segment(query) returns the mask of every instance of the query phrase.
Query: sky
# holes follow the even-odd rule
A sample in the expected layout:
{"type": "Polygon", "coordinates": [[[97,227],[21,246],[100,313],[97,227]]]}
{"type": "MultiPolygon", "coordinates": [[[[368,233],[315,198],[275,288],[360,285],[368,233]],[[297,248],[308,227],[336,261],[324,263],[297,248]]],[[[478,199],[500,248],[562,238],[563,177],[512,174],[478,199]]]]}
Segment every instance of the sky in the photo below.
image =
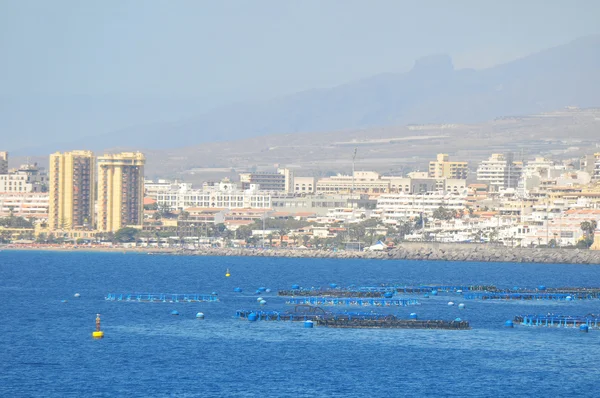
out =
{"type": "MultiPolygon", "coordinates": [[[[36,104],[40,120],[47,120],[55,131],[60,130],[62,113],[70,109],[70,99],[78,98],[81,106],[88,101],[98,108],[107,107],[106,102],[123,101],[123,106],[136,108],[103,119],[112,120],[105,126],[98,114],[99,125],[88,133],[123,125],[173,119],[231,102],[268,98],[313,88],[330,87],[381,73],[408,71],[418,57],[439,53],[451,54],[457,68],[486,68],[588,35],[600,33],[600,1],[594,0],[409,0],[252,0],[189,1],[129,0],[84,1],[6,0],[0,2],[0,106],[5,106],[4,123],[0,122],[0,138],[8,142],[7,129],[27,132],[36,129],[28,104],[36,104]],[[63,105],[61,101],[67,102],[60,111],[50,112],[47,103],[63,105]],[[160,115],[154,110],[165,109],[160,115]]],[[[85,126],[86,108],[76,126],[85,126]]],[[[21,146],[22,140],[8,147],[21,146]]]]}

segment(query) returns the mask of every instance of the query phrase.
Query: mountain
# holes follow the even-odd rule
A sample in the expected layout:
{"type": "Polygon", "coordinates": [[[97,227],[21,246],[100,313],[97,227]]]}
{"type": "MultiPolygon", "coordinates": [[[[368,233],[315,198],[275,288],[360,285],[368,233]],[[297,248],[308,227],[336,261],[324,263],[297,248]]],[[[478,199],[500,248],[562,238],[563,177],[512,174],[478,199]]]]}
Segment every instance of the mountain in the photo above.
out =
{"type": "Polygon", "coordinates": [[[434,55],[417,60],[411,70],[405,73],[387,73],[332,88],[310,90],[265,101],[239,103],[218,108],[210,112],[175,123],[154,124],[125,129],[76,143],[94,149],[102,149],[113,146],[147,149],[162,149],[191,146],[207,142],[234,140],[271,134],[352,129],[378,126],[432,123],[476,123],[502,116],[531,114],[558,109],[567,106],[590,107],[600,105],[600,36],[589,36],[508,63],[483,70],[455,69],[449,55],[434,55]]]}

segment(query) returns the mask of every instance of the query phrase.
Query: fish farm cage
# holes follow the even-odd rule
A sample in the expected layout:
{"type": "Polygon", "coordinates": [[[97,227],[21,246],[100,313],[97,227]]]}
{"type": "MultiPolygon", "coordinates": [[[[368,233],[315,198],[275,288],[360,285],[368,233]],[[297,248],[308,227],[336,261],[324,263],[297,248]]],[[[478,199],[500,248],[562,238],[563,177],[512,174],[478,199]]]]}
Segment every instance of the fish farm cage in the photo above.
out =
{"type": "Polygon", "coordinates": [[[292,289],[281,290],[277,291],[279,296],[301,297],[315,296],[320,297],[350,297],[371,298],[384,297],[388,298],[395,293],[429,293],[434,291],[441,292],[485,291],[494,290],[497,288],[492,285],[418,285],[414,286],[398,285],[389,285],[383,284],[379,286],[357,286],[353,285],[346,287],[339,287],[332,283],[329,288],[301,288],[297,285],[293,285],[292,289]]]}
{"type": "Polygon", "coordinates": [[[571,301],[578,298],[570,294],[562,293],[527,293],[521,292],[517,293],[509,292],[470,292],[463,294],[464,299],[479,300],[539,300],[562,301],[571,301]]]}
{"type": "Polygon", "coordinates": [[[335,328],[379,328],[424,329],[453,329],[458,330],[470,329],[469,322],[458,319],[452,321],[438,320],[420,320],[415,318],[409,319],[404,319],[393,315],[368,312],[331,312],[320,307],[305,305],[298,305],[294,309],[282,312],[276,311],[248,310],[239,310],[235,313],[237,318],[253,321],[280,321],[305,322],[310,321],[319,326],[335,328]]]}
{"type": "Polygon", "coordinates": [[[301,304],[333,306],[371,306],[380,307],[405,306],[418,305],[419,303],[417,299],[411,298],[399,298],[395,299],[375,298],[340,297],[322,297],[291,297],[286,300],[286,304],[296,305],[301,304]]]}
{"type": "Polygon", "coordinates": [[[598,329],[600,325],[600,315],[590,314],[583,316],[568,316],[562,315],[549,314],[545,315],[519,315],[514,317],[514,322],[526,326],[536,326],[559,327],[569,327],[576,328],[585,325],[591,328],[598,329]]]}
{"type": "Polygon", "coordinates": [[[187,303],[208,302],[218,302],[220,298],[215,294],[171,294],[161,293],[157,294],[147,293],[133,293],[129,294],[125,293],[122,294],[118,293],[108,293],[104,300],[111,301],[140,302],[187,303]]]}

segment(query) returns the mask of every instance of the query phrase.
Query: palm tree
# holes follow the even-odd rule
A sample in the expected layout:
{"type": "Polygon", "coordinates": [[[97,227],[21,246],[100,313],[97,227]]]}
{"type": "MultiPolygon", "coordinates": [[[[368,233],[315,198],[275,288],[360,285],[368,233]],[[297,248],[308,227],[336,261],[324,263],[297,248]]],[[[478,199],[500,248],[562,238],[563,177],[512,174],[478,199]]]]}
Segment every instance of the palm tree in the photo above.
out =
{"type": "Polygon", "coordinates": [[[308,242],[310,241],[310,237],[307,235],[303,235],[302,237],[303,245],[306,246],[307,246],[308,242]]]}
{"type": "Polygon", "coordinates": [[[282,228],[278,231],[280,240],[279,245],[281,248],[283,245],[283,237],[288,234],[289,230],[288,232],[285,228],[282,228]]]}

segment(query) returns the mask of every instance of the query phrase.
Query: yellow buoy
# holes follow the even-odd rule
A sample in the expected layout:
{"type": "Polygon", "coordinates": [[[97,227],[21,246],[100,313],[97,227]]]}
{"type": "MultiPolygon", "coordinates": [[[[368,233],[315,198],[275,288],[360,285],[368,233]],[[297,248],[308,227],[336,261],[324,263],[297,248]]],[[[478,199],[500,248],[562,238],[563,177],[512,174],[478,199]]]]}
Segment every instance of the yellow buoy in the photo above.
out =
{"type": "Polygon", "coordinates": [[[100,314],[97,314],[96,321],[96,332],[95,330],[92,334],[92,337],[95,339],[99,339],[104,337],[104,335],[103,331],[100,330],[100,314]]]}
{"type": "Polygon", "coordinates": [[[227,269],[226,272],[225,276],[227,277],[231,277],[229,276],[231,275],[229,269],[227,269]]]}

